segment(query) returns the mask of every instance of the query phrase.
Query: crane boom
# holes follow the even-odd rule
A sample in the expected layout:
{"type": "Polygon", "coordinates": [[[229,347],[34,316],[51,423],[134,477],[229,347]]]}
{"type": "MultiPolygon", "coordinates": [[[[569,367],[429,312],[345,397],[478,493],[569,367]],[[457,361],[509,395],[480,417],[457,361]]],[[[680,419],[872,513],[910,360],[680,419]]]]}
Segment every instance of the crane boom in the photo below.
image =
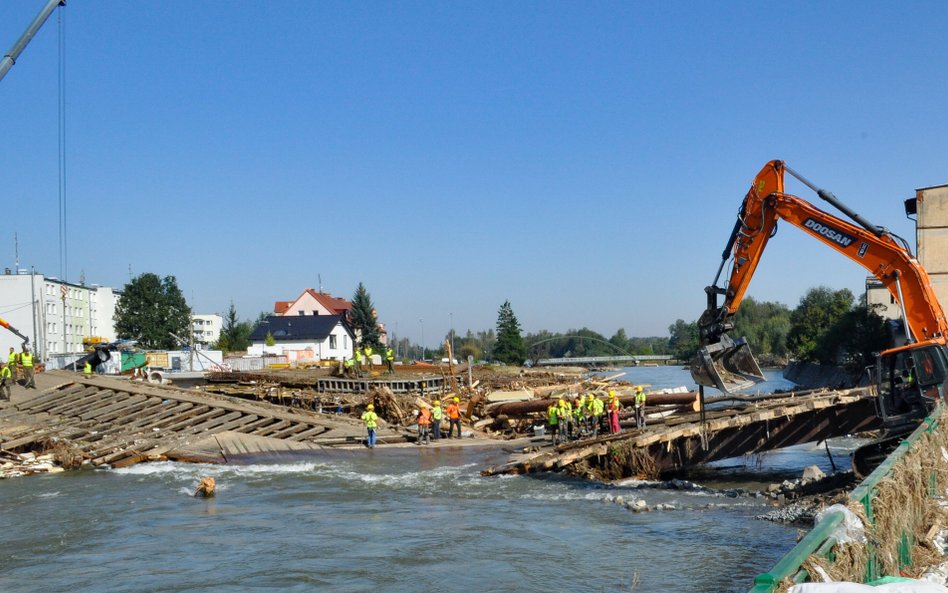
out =
{"type": "Polygon", "coordinates": [[[8,71],[12,68],[19,56],[25,48],[55,9],[59,6],[65,6],[66,0],[48,0],[46,4],[37,16],[31,23],[26,30],[7,53],[3,57],[0,61],[0,80],[2,80],[8,71]]]}

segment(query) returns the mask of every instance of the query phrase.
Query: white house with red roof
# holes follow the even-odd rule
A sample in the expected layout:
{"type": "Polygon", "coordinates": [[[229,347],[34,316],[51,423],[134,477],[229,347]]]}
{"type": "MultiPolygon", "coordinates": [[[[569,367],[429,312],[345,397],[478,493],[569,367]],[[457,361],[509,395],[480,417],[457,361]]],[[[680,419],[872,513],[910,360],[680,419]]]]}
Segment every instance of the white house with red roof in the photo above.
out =
{"type": "MultiPolygon", "coordinates": [[[[323,316],[342,315],[344,319],[348,320],[352,305],[351,301],[327,293],[308,288],[296,299],[292,301],[276,301],[274,305],[274,312],[276,316],[323,316]]],[[[387,334],[384,324],[379,323],[380,342],[384,345],[388,344],[387,334]]],[[[360,339],[357,334],[356,339],[360,339]]]]}
{"type": "Polygon", "coordinates": [[[283,316],[326,315],[347,315],[353,304],[348,300],[336,297],[328,293],[317,291],[308,287],[297,299],[290,301],[277,301],[274,306],[274,315],[283,316]]]}

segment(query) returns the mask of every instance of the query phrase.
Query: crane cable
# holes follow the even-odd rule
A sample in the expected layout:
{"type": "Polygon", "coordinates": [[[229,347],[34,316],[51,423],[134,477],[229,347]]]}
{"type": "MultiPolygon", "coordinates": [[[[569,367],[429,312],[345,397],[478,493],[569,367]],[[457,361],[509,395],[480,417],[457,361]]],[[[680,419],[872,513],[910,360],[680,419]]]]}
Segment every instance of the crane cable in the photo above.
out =
{"type": "Polygon", "coordinates": [[[63,282],[67,282],[68,259],[67,238],[66,179],[66,156],[65,152],[66,140],[65,85],[65,25],[63,19],[63,10],[57,10],[58,38],[58,181],[59,207],[59,237],[60,259],[60,276],[63,282]]]}

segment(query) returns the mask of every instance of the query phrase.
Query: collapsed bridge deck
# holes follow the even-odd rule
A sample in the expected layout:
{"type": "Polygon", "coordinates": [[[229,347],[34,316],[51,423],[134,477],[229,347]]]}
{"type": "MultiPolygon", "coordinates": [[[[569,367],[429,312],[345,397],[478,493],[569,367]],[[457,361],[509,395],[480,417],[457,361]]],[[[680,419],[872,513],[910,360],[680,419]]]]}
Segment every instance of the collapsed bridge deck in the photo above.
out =
{"type": "Polygon", "coordinates": [[[506,464],[485,469],[483,475],[516,474],[574,469],[583,464],[613,478],[641,475],[651,476],[708,462],[878,429],[882,426],[876,414],[874,395],[866,387],[777,397],[731,408],[706,411],[705,424],[701,423],[699,414],[670,417],[645,429],[634,429],[621,433],[576,441],[519,455],[506,464]]]}

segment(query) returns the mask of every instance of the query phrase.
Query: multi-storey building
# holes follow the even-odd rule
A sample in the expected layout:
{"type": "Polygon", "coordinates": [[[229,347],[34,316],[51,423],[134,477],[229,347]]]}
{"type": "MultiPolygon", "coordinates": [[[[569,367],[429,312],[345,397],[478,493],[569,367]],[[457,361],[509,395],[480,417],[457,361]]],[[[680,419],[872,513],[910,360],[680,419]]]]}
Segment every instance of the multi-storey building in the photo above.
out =
{"type": "MultiPolygon", "coordinates": [[[[37,273],[21,270],[15,273],[8,269],[0,277],[0,316],[21,333],[30,338],[30,344],[35,353],[43,361],[50,355],[83,352],[83,338],[99,337],[109,341],[115,340],[114,317],[118,293],[109,287],[71,283],[37,273]]],[[[11,332],[0,329],[0,352],[6,353],[10,347],[20,348],[23,341],[11,332]]]]}
{"type": "Polygon", "coordinates": [[[200,349],[206,349],[218,341],[223,323],[223,319],[220,315],[212,314],[197,314],[191,316],[192,322],[192,332],[195,345],[200,349]]]}

